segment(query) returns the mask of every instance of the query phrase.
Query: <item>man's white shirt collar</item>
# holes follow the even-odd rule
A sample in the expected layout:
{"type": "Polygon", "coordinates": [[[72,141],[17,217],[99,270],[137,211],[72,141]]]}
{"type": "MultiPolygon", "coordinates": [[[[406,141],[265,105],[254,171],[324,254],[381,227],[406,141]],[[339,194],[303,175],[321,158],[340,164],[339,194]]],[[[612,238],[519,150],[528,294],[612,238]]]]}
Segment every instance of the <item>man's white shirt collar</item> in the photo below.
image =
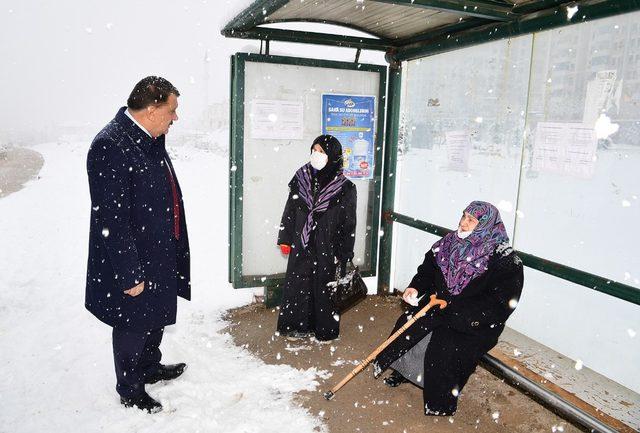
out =
{"type": "Polygon", "coordinates": [[[129,111],[128,107],[126,110],[125,108],[125,114],[143,131],[150,137],[153,138],[152,136],[147,129],[142,126],[131,114],[129,111]]]}

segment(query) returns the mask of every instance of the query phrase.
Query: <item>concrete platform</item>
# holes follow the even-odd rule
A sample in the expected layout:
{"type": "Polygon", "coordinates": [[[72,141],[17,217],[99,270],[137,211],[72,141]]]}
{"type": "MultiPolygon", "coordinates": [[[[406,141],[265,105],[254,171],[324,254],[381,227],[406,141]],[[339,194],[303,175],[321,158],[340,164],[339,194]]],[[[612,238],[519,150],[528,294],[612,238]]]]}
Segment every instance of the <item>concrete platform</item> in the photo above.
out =
{"type": "MultiPolygon", "coordinates": [[[[506,328],[497,347],[504,354],[523,365],[529,370],[539,375],[550,383],[558,386],[605,414],[619,421],[636,430],[640,428],[640,395],[629,389],[586,367],[576,369],[576,362],[510,328],[506,328]]],[[[619,426],[619,430],[624,430],[624,426],[619,426]]]]}

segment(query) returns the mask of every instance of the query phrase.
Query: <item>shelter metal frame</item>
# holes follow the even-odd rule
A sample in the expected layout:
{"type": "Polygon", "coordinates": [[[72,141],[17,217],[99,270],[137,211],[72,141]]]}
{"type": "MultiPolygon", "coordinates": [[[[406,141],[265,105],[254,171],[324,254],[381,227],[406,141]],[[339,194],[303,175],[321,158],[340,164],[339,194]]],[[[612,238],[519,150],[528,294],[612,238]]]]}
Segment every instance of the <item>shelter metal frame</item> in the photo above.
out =
{"type": "MultiPolygon", "coordinates": [[[[394,211],[401,92],[402,62],[434,55],[488,42],[542,31],[632,12],[640,10],[640,0],[590,0],[576,1],[554,0],[462,0],[364,0],[360,3],[382,3],[394,6],[414,7],[418,10],[429,9],[454,15],[457,19],[447,24],[425,28],[409,36],[396,38],[385,36],[374,27],[357,24],[348,15],[339,20],[310,17],[281,18],[271,21],[269,17],[287,6],[290,0],[257,0],[224,27],[222,34],[228,37],[314,44],[370,50],[384,51],[389,65],[383,163],[383,180],[381,202],[378,280],[378,294],[389,294],[393,231],[394,222],[441,236],[450,230],[394,211]],[[261,25],[296,21],[301,22],[333,24],[367,33],[368,37],[269,28],[261,25]]],[[[640,306],[640,289],[520,251],[518,252],[525,266],[640,306]]],[[[549,393],[546,388],[528,380],[518,372],[487,354],[483,361],[524,391],[543,401],[575,422],[594,431],[609,432],[616,430],[566,401],[549,393]]],[[[327,5],[341,0],[323,0],[327,5]]],[[[236,127],[232,116],[232,130],[236,127]]]]}
{"type": "MultiPolygon", "coordinates": [[[[249,62],[266,63],[370,72],[379,74],[378,96],[376,98],[376,135],[374,161],[382,160],[383,133],[386,105],[386,66],[291,57],[240,53],[231,57],[230,149],[229,182],[230,189],[229,200],[229,227],[234,227],[229,237],[229,280],[235,288],[254,287],[264,285],[274,286],[283,283],[284,274],[266,276],[262,275],[243,275],[242,233],[243,215],[244,133],[244,119],[245,109],[244,100],[245,64],[249,62]]],[[[381,188],[382,164],[376,163],[374,167],[373,186],[369,196],[372,212],[370,239],[367,249],[370,266],[362,271],[363,277],[376,275],[378,251],[379,208],[381,188]]]]}

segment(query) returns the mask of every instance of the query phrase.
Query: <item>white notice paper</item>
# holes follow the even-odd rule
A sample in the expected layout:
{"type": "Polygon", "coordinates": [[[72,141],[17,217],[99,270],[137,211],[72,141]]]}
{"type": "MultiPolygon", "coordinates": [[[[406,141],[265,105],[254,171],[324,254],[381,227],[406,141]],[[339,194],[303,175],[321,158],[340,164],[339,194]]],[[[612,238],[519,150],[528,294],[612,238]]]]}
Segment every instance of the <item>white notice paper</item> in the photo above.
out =
{"type": "Polygon", "coordinates": [[[447,150],[448,168],[452,170],[461,171],[468,171],[468,163],[470,151],[470,146],[471,146],[469,133],[465,131],[447,131],[445,134],[445,141],[447,150]]]}
{"type": "Polygon", "coordinates": [[[252,139],[303,139],[303,105],[302,101],[271,100],[253,99],[250,104],[250,134],[252,139]]]}
{"type": "Polygon", "coordinates": [[[619,99],[619,95],[616,96],[616,88],[617,70],[604,70],[597,72],[595,78],[587,83],[587,88],[585,100],[585,104],[583,118],[583,123],[590,125],[594,125],[601,113],[609,108],[613,104],[619,107],[619,102],[614,100],[619,99]]]}
{"type": "Polygon", "coordinates": [[[597,144],[597,138],[594,129],[588,125],[577,123],[563,123],[539,122],[536,128],[532,167],[536,171],[543,171],[569,175],[584,178],[592,177],[595,167],[597,144]]]}

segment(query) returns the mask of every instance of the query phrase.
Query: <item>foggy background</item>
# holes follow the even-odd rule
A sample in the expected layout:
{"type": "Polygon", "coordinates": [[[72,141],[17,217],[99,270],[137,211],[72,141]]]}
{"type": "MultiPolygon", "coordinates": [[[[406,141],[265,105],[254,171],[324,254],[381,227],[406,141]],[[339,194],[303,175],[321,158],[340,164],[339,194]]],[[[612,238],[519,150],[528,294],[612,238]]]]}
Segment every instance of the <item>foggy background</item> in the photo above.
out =
{"type": "MultiPolygon", "coordinates": [[[[72,137],[91,138],[114,116],[118,108],[126,104],[126,99],[135,83],[146,75],[160,75],[171,81],[181,92],[179,114],[180,120],[173,128],[168,140],[175,140],[189,131],[227,130],[228,126],[229,78],[229,57],[236,52],[259,52],[260,41],[225,38],[219,33],[225,24],[253,2],[249,0],[148,1],[136,0],[123,1],[71,0],[54,2],[41,0],[26,0],[18,2],[4,2],[0,11],[0,94],[4,105],[0,122],[0,145],[26,145],[72,137]]],[[[271,54],[287,55],[353,61],[356,49],[350,49],[271,42],[271,54]]],[[[363,51],[360,62],[384,64],[383,53],[363,51]]],[[[308,30],[332,28],[339,34],[358,35],[362,33],[332,26],[307,24],[303,26],[308,30]]],[[[300,28],[295,25],[279,25],[283,28],[300,28]]]]}

